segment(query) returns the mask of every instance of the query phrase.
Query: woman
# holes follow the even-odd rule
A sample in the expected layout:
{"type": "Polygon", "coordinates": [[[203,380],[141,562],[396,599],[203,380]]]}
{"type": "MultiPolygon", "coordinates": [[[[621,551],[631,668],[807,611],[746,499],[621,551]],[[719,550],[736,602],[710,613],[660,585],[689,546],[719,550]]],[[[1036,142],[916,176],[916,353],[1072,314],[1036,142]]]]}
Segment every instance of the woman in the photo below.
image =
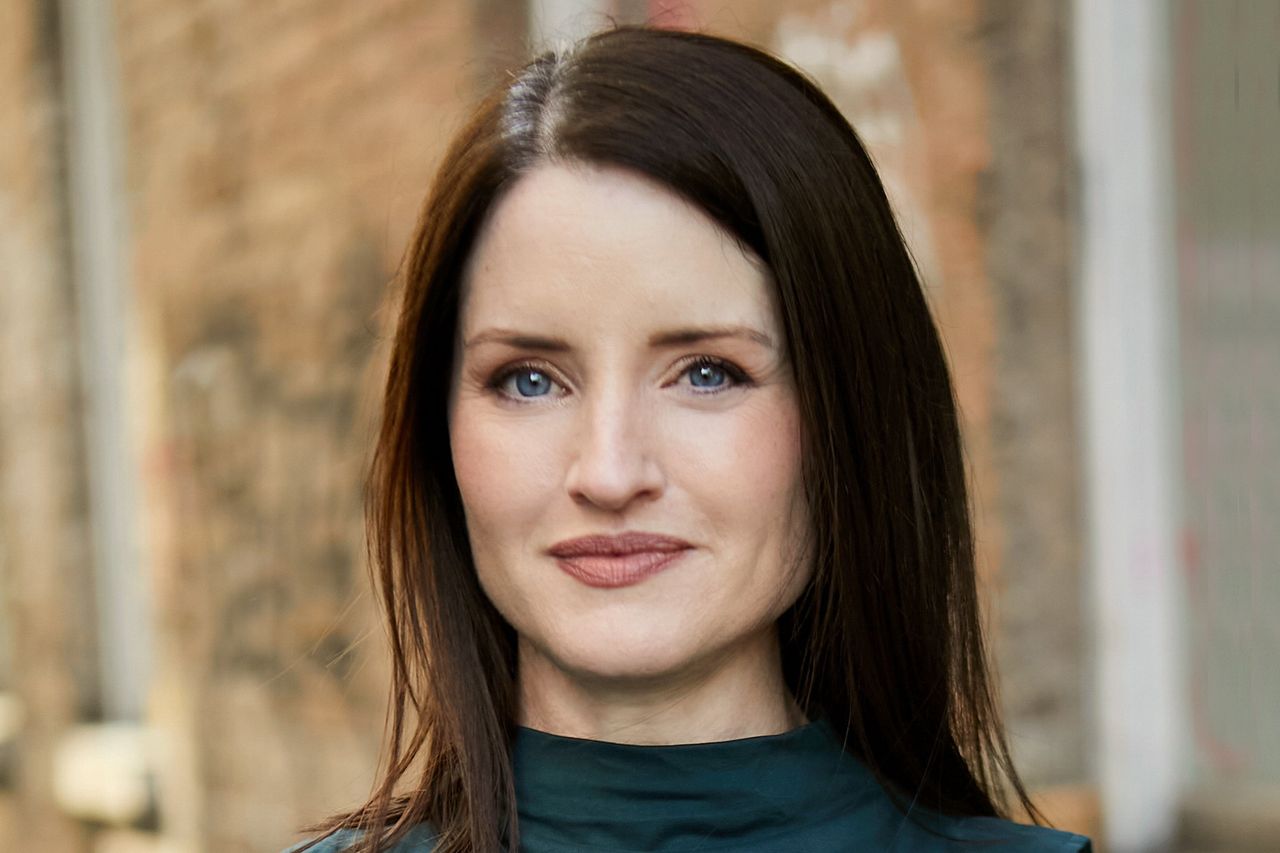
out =
{"type": "Polygon", "coordinates": [[[624,26],[534,60],[484,102],[446,155],[413,240],[369,494],[369,539],[393,646],[392,712],[386,771],[365,807],[330,821],[314,850],[730,851],[937,850],[1000,844],[1007,850],[1088,850],[1087,838],[1007,820],[1009,799],[1036,815],[1009,759],[984,661],[962,453],[952,383],[917,274],[866,152],[838,110],[804,76],[765,52],[707,35],[624,26]]]}

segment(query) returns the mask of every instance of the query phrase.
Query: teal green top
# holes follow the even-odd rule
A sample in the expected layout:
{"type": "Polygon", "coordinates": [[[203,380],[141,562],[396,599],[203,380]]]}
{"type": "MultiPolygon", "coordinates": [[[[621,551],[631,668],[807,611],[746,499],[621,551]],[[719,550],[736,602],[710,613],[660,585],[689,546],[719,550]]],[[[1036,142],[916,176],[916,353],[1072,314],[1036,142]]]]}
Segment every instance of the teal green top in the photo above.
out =
{"type": "MultiPolygon", "coordinates": [[[[923,825],[904,816],[866,767],[844,750],[828,722],[820,719],[782,734],[699,744],[640,746],[566,737],[520,727],[512,750],[522,853],[673,853],[677,851],[718,851],[740,853],[786,853],[878,850],[916,852],[1000,849],[1011,853],[1092,851],[1088,837],[994,818],[954,818],[913,810],[923,825]]],[[[433,849],[433,832],[425,824],[392,849],[397,853],[427,853],[433,849]]],[[[337,853],[356,836],[342,833],[311,849],[317,853],[337,853]]]]}

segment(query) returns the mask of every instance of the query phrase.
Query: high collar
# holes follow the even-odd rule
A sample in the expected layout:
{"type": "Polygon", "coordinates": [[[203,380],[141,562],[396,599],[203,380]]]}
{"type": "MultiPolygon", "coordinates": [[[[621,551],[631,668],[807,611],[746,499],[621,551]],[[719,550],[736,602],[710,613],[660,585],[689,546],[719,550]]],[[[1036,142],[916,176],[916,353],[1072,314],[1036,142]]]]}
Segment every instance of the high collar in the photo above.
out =
{"type": "Polygon", "coordinates": [[[615,743],[556,735],[519,726],[512,749],[521,835],[541,849],[590,850],[635,850],[732,849],[735,843],[797,829],[875,802],[881,790],[867,769],[843,749],[831,726],[821,718],[785,733],[706,743],[650,746],[615,743]]]}

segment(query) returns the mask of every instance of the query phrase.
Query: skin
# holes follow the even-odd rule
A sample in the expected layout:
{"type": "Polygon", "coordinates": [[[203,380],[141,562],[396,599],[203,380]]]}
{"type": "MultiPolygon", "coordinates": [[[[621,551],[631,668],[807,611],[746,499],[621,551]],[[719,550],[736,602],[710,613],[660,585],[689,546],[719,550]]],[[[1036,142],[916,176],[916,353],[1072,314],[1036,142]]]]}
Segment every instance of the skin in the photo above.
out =
{"type": "Polygon", "coordinates": [[[801,482],[799,413],[772,284],[765,267],[701,211],[658,183],[629,170],[549,163],[522,176],[498,202],[482,228],[465,271],[449,407],[453,460],[479,580],[486,594],[517,633],[520,724],[555,734],[637,744],[695,743],[781,733],[807,722],[783,682],[775,622],[809,580],[807,513],[801,482]],[[678,536],[695,546],[668,569],[627,588],[591,588],[561,570],[546,548],[566,538],[631,530],[678,536]],[[742,326],[768,337],[765,342],[738,335],[653,347],[650,336],[673,328],[742,326]],[[561,340],[559,352],[503,339],[506,332],[561,340]],[[708,367],[690,363],[702,356],[718,362],[708,367]]]}

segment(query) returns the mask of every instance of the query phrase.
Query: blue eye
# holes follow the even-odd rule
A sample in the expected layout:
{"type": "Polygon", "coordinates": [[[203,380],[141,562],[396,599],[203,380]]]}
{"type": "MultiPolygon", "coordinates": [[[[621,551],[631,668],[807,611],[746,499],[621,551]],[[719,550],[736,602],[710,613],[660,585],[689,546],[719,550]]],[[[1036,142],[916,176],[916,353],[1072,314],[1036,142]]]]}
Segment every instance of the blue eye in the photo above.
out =
{"type": "Polygon", "coordinates": [[[690,368],[691,384],[695,387],[720,387],[728,377],[724,368],[717,364],[710,362],[702,362],[694,365],[690,368]]]}
{"type": "Polygon", "coordinates": [[[690,377],[691,387],[701,389],[701,394],[714,394],[739,386],[751,384],[749,377],[739,369],[727,362],[715,358],[703,356],[693,361],[684,373],[690,377]]]}
{"type": "Polygon", "coordinates": [[[503,377],[504,384],[507,378],[515,377],[515,386],[519,396],[524,397],[534,397],[543,396],[550,390],[551,380],[544,372],[531,367],[520,367],[503,377]]]}

